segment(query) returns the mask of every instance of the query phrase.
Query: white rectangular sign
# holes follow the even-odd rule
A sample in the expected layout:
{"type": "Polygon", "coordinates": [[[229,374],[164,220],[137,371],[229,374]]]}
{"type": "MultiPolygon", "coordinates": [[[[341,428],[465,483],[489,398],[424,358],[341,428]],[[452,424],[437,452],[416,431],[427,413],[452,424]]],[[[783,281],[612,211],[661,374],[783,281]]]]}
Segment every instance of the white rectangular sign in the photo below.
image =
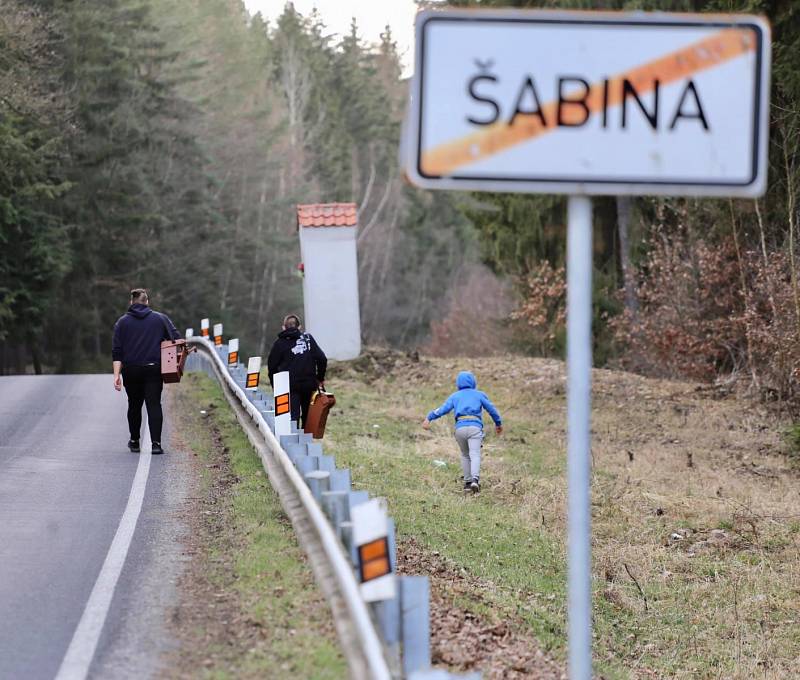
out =
{"type": "Polygon", "coordinates": [[[408,178],[425,188],[584,194],[759,196],[766,190],[770,30],[764,18],[742,15],[684,15],[633,13],[537,11],[428,10],[417,15],[416,65],[405,147],[408,178]]]}

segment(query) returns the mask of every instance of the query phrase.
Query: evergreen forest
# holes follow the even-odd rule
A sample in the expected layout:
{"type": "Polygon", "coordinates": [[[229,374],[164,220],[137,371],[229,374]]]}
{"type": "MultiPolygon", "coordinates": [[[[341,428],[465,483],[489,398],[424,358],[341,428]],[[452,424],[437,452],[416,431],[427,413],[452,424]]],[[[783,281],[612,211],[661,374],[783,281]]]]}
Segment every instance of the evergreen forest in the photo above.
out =
{"type": "MultiPolygon", "coordinates": [[[[196,326],[203,315],[224,323],[227,336],[239,336],[247,353],[265,353],[285,313],[302,309],[295,203],[354,201],[359,205],[359,270],[364,341],[371,344],[443,354],[519,352],[556,357],[564,352],[565,199],[554,196],[428,193],[408,186],[399,167],[398,150],[408,88],[390,26],[375,45],[363,41],[355,18],[349,35],[333,37],[319,14],[300,15],[289,2],[274,23],[249,14],[241,0],[2,0],[0,7],[0,373],[108,370],[112,324],[126,308],[128,290],[141,285],[151,290],[153,307],[168,312],[179,328],[196,326]]],[[[782,403],[796,402],[800,375],[800,285],[797,272],[800,175],[800,5],[790,0],[590,0],[478,2],[454,0],[453,5],[752,12],[767,15],[773,28],[769,190],[759,201],[605,197],[595,201],[595,363],[657,375],[736,383],[782,403]]]]}

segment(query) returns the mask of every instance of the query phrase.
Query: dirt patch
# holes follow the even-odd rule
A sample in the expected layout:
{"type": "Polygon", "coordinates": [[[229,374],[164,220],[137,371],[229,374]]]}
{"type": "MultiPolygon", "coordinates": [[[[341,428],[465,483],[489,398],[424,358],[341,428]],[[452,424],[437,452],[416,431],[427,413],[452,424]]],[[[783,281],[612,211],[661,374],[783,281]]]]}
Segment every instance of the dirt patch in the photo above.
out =
{"type": "Polygon", "coordinates": [[[317,586],[303,551],[258,458],[217,385],[200,375],[189,375],[175,399],[176,429],[184,434],[183,441],[175,439],[174,446],[192,459],[197,485],[185,510],[190,535],[185,548],[191,559],[180,584],[181,602],[172,610],[171,630],[178,643],[176,651],[167,658],[163,678],[240,678],[291,677],[336,680],[346,677],[346,664],[340,650],[329,607],[317,586]]]}
{"type": "Polygon", "coordinates": [[[230,470],[229,452],[222,442],[220,433],[207,416],[216,408],[213,404],[207,405],[205,418],[214,460],[206,463],[198,453],[192,452],[181,433],[198,425],[191,422],[185,413],[186,405],[178,403],[181,397],[174,397],[171,411],[176,421],[171,444],[175,451],[185,452],[193,462],[195,483],[190,500],[184,510],[184,520],[189,529],[185,542],[185,554],[192,558],[179,584],[181,599],[169,616],[169,627],[178,644],[178,649],[166,657],[166,669],[160,677],[170,679],[197,678],[199,669],[210,670],[225,663],[228,658],[246,653],[255,646],[266,641],[267,635],[259,623],[248,619],[242,613],[243,605],[235,590],[232,557],[235,553],[236,545],[225,525],[228,512],[230,489],[239,480],[230,470]]]}
{"type": "Polygon", "coordinates": [[[411,538],[404,538],[398,544],[398,573],[428,575],[430,583],[430,613],[432,660],[434,665],[463,672],[480,670],[488,680],[518,680],[535,678],[541,680],[561,680],[567,677],[564,666],[543,653],[536,639],[524,632],[524,623],[497,616],[480,616],[458,605],[458,600],[486,604],[487,611],[491,611],[491,602],[482,595],[494,586],[469,575],[465,570],[450,562],[434,551],[428,551],[411,538]]]}
{"type": "Polygon", "coordinates": [[[431,371],[431,362],[426,359],[421,358],[418,351],[403,352],[386,348],[369,347],[364,349],[358,358],[347,362],[331,362],[328,373],[328,379],[356,379],[369,385],[390,376],[402,375],[404,379],[423,380],[431,371]]]}

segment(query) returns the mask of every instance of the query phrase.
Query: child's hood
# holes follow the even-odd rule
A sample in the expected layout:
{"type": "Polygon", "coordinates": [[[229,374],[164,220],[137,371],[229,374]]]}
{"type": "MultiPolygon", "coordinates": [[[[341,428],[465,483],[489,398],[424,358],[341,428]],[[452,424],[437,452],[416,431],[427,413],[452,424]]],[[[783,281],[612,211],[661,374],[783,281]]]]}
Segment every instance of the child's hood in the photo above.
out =
{"type": "Polygon", "coordinates": [[[456,381],[456,387],[460,390],[462,389],[475,388],[477,384],[475,377],[471,372],[467,371],[463,371],[458,374],[456,381]]]}

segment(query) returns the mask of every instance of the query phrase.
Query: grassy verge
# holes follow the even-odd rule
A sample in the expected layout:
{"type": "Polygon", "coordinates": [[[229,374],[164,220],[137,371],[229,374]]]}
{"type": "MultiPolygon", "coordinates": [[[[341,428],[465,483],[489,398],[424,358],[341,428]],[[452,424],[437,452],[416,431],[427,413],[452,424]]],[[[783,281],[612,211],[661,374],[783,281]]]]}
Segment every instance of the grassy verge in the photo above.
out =
{"type": "Polygon", "coordinates": [[[175,675],[183,677],[228,678],[308,678],[330,680],[347,677],[347,666],[340,652],[328,606],[314,584],[313,576],[277,497],[267,481],[260,462],[240,428],[218,385],[204,376],[193,374],[186,376],[175,398],[180,434],[188,448],[198,456],[203,477],[201,491],[203,524],[197,528],[201,540],[186,589],[192,602],[187,620],[180,625],[182,657],[175,675]]]}
{"type": "MultiPolygon", "coordinates": [[[[595,371],[593,483],[595,654],[599,670],[607,677],[764,678],[800,677],[800,569],[798,561],[800,501],[796,474],[780,452],[779,428],[766,414],[731,398],[719,399],[689,384],[646,380],[625,374],[595,371]]],[[[481,615],[504,619],[533,634],[558,659],[565,654],[565,415],[563,367],[560,363],[507,357],[502,359],[397,361],[389,365],[365,370],[364,362],[336,367],[328,383],[337,393],[337,412],[330,420],[325,449],[353,471],[354,484],[387,498],[401,538],[409,537],[482,582],[481,594],[458,603],[481,615]],[[439,421],[430,435],[419,428],[420,418],[449,394],[455,373],[463,367],[473,370],[501,411],[508,429],[506,438],[486,437],[481,496],[464,498],[460,493],[460,469],[449,422],[439,421]]]]}

